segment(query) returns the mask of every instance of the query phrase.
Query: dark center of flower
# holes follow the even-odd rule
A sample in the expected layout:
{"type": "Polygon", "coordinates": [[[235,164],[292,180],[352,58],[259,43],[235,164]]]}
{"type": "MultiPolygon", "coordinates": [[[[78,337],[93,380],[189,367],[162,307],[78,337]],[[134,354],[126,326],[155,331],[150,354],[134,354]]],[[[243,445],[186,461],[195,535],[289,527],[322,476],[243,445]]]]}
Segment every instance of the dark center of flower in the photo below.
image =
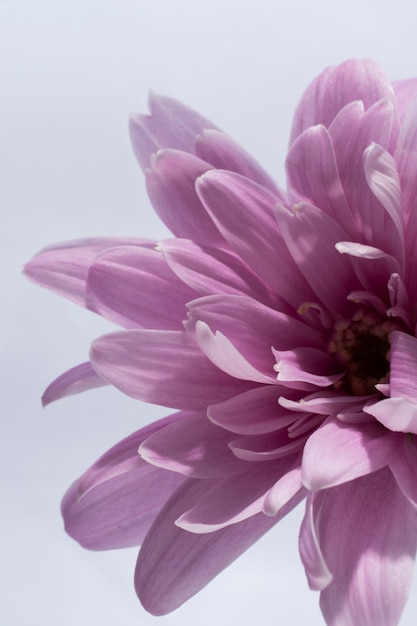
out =
{"type": "Polygon", "coordinates": [[[366,312],[360,309],[355,314],[351,321],[340,320],[335,324],[333,333],[330,338],[328,350],[345,368],[345,375],[335,386],[340,389],[344,389],[354,395],[366,395],[375,393],[375,385],[389,382],[390,360],[390,335],[392,331],[399,328],[396,322],[382,318],[373,312],[366,312]]]}

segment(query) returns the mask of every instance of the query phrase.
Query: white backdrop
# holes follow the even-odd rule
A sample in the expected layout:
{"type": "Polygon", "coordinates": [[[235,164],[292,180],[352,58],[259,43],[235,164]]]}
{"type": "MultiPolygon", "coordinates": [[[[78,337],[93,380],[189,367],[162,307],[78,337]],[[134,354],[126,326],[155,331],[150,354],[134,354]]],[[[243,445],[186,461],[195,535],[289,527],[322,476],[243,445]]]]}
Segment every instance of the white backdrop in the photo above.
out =
{"type": "MultiPolygon", "coordinates": [[[[3,294],[1,313],[1,508],[2,554],[0,562],[0,623],[9,626],[122,626],[145,625],[176,626],[224,624],[323,625],[316,594],[308,590],[296,548],[301,510],[295,512],[188,604],[165,618],[152,618],[140,608],[132,584],[136,550],[98,554],[86,552],[64,534],[58,505],[65,488],[107,447],[165,411],[129,400],[110,388],[65,400],[42,411],[39,398],[49,381],[66,369],[86,359],[91,340],[111,327],[106,322],[26,282],[21,275],[21,265],[40,248],[55,241],[95,235],[133,235],[161,238],[167,233],[152,213],[128,139],[127,118],[129,111],[146,111],[148,88],[179,98],[213,120],[246,147],[281,182],[292,111],[304,87],[323,68],[353,56],[374,58],[384,65],[392,79],[417,75],[416,5],[411,1],[359,0],[338,3],[333,0],[252,0],[70,0],[0,0],[0,129],[2,261],[0,267],[3,294]]],[[[414,626],[417,607],[417,584],[400,624],[414,626]]]]}

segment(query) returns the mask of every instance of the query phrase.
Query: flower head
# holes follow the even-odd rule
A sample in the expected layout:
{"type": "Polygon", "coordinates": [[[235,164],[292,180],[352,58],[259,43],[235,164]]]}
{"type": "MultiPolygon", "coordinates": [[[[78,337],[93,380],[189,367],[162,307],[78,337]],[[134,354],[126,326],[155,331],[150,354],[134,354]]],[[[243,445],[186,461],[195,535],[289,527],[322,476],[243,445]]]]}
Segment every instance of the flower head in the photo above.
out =
{"type": "Polygon", "coordinates": [[[136,590],[145,608],[158,615],[169,612],[188,599],[305,498],[306,510],[300,533],[300,551],[310,587],[321,591],[321,607],[326,623],[332,626],[392,626],[397,624],[407,596],[417,544],[417,338],[417,284],[414,273],[417,257],[417,80],[390,83],[380,68],[371,61],[351,61],[325,71],[307,88],[296,111],[286,165],[288,188],[284,193],[248,154],[206,119],[170,98],[151,96],[151,115],[131,118],[131,137],[153,207],[175,237],[161,242],[129,238],[82,240],[45,249],[26,266],[26,273],[37,282],[120,324],[125,329],[99,338],[92,345],[89,361],[58,377],[45,392],[44,403],[108,383],[132,397],[175,409],[174,413],[132,434],[103,455],[66,493],[62,508],[68,532],[87,548],[103,549],[142,544],[135,574],[136,590]]]}

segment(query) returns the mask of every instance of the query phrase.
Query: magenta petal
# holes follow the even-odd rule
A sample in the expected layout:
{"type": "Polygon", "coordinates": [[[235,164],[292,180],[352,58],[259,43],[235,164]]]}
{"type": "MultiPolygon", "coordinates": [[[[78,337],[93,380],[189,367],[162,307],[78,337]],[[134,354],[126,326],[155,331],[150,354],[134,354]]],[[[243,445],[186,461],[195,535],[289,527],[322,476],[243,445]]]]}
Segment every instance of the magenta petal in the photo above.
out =
{"type": "MultiPolygon", "coordinates": [[[[204,533],[216,531],[229,525],[238,523],[258,513],[262,510],[265,495],[278,480],[283,477],[294,462],[294,456],[289,456],[272,463],[260,463],[241,474],[223,478],[207,491],[203,493],[195,505],[176,520],[177,525],[187,531],[197,533],[204,533]],[[228,494],[227,499],[224,494],[228,494]]],[[[288,497],[283,505],[295,496],[296,492],[288,491],[288,497]]],[[[297,491],[302,489],[301,483],[297,491]]]]}
{"type": "Polygon", "coordinates": [[[336,371],[340,369],[333,359],[323,351],[308,347],[295,348],[297,349],[284,351],[272,349],[273,353],[276,359],[276,364],[274,368],[278,373],[277,378],[279,382],[302,382],[321,387],[326,387],[338,381],[344,374],[336,371]]]}
{"type": "Polygon", "coordinates": [[[206,129],[216,129],[215,125],[195,111],[175,99],[151,93],[149,97],[149,107],[152,115],[132,115],[130,122],[130,132],[132,145],[139,163],[144,170],[150,166],[152,154],[163,148],[169,148],[194,153],[195,138],[206,129]]]}
{"type": "Polygon", "coordinates": [[[228,445],[233,435],[213,424],[207,419],[205,411],[189,415],[147,438],[142,444],[139,450],[139,455],[147,462],[168,470],[178,472],[186,476],[197,478],[216,478],[244,471],[246,466],[233,455],[228,445]]]}
{"type": "Polygon", "coordinates": [[[323,71],[310,85],[306,90],[295,112],[291,136],[291,144],[306,128],[318,124],[322,124],[328,127],[341,109],[349,103],[358,100],[362,101],[366,110],[374,103],[385,98],[393,100],[393,89],[382,68],[374,62],[369,60],[359,60],[353,59],[335,67],[330,67],[323,71]]]}
{"type": "Polygon", "coordinates": [[[78,498],[81,499],[92,489],[109,480],[143,467],[143,461],[139,454],[139,447],[146,439],[167,428],[171,425],[186,419],[189,413],[178,412],[161,419],[154,421],[120,441],[103,454],[82,476],[78,482],[78,498]]]}
{"type": "Polygon", "coordinates": [[[310,436],[304,448],[302,467],[302,482],[310,490],[318,490],[331,487],[346,482],[375,471],[387,465],[400,451],[402,436],[390,432],[376,422],[364,423],[357,425],[343,422],[336,418],[330,418],[310,436]]]}
{"type": "Polygon", "coordinates": [[[65,494],[62,504],[62,512],[65,522],[65,530],[84,547],[94,550],[106,550],[140,545],[162,506],[184,479],[178,474],[164,471],[143,462],[141,466],[136,469],[104,482],[93,489],[79,500],[78,493],[79,485],[78,480],[65,494]],[[138,494],[138,482],[141,486],[140,498],[138,494]]]}
{"type": "Polygon", "coordinates": [[[189,240],[176,239],[163,241],[160,246],[168,264],[181,280],[201,295],[236,294],[245,294],[254,297],[263,302],[271,302],[272,296],[265,285],[238,256],[228,251],[213,247],[199,245],[189,240]]]}
{"type": "Polygon", "coordinates": [[[415,374],[417,363],[417,338],[402,332],[395,331],[391,333],[390,341],[391,343],[391,374],[390,378],[391,396],[403,396],[417,401],[417,382],[415,374]]]}
{"type": "Polygon", "coordinates": [[[226,134],[213,130],[206,130],[197,138],[195,148],[197,156],[220,170],[226,170],[237,173],[257,183],[277,196],[281,202],[285,204],[286,200],[283,194],[274,182],[270,177],[253,158],[253,157],[235,142],[226,134]]]}
{"type": "Polygon", "coordinates": [[[91,389],[106,386],[108,383],[98,375],[92,367],[90,361],[74,367],[62,374],[49,385],[42,396],[42,403],[44,407],[57,400],[71,395],[75,395],[91,389]]]}
{"type": "Polygon", "coordinates": [[[391,461],[389,465],[399,487],[412,504],[417,508],[417,453],[416,438],[409,435],[403,437],[402,448],[399,452],[391,461]]]}
{"type": "Polygon", "coordinates": [[[299,204],[291,212],[277,206],[277,219],[284,239],[294,260],[320,300],[326,307],[345,316],[351,309],[351,304],[345,300],[349,292],[358,287],[349,259],[340,255],[335,248],[335,244],[346,239],[346,234],[340,226],[324,212],[311,205],[299,204]]]}
{"type": "MultiPolygon", "coordinates": [[[[307,300],[311,301],[313,293],[294,262],[282,238],[275,217],[275,207],[280,200],[268,191],[246,178],[229,172],[219,171],[210,171],[199,179],[196,186],[199,195],[216,225],[233,250],[251,267],[266,284],[289,303],[296,307],[307,300]],[[281,270],[277,271],[277,259],[281,270]]],[[[282,211],[289,211],[283,207],[282,211]]]]}
{"type": "Polygon", "coordinates": [[[412,79],[399,80],[392,83],[394,90],[396,102],[397,110],[399,117],[401,122],[403,122],[406,115],[409,107],[413,99],[417,94],[417,78],[410,78],[412,79]]]}
{"type": "Polygon", "coordinates": [[[192,480],[179,489],[167,503],[148,533],[139,555],[135,576],[135,584],[138,595],[145,609],[155,615],[162,615],[174,610],[199,591],[289,512],[300,501],[296,496],[280,511],[277,517],[268,517],[261,513],[239,523],[219,530],[213,533],[201,534],[190,533],[176,526],[175,522],[184,511],[189,510],[195,503],[202,491],[198,481],[192,480]]]}
{"type": "Polygon", "coordinates": [[[296,460],[291,468],[281,477],[277,481],[266,494],[263,503],[263,510],[265,514],[275,516],[284,505],[297,493],[304,491],[301,479],[300,457],[296,456],[296,460]]]}
{"type": "Polygon", "coordinates": [[[86,295],[86,283],[89,268],[96,257],[105,250],[119,245],[136,245],[153,246],[152,242],[141,239],[103,237],[78,240],[63,243],[48,247],[38,253],[24,268],[25,274],[33,281],[85,307],[86,295]]]}
{"type": "MultiPolygon", "coordinates": [[[[234,433],[245,435],[254,435],[272,432],[285,427],[294,422],[297,416],[278,404],[278,399],[281,393],[291,393],[291,391],[279,385],[265,385],[248,391],[220,403],[208,407],[208,416],[211,421],[234,433]]],[[[300,392],[295,392],[295,397],[299,397],[300,392]]]]}
{"type": "Polygon", "coordinates": [[[325,495],[324,492],[308,493],[306,501],[306,509],[302,524],[300,529],[299,544],[300,555],[305,569],[310,589],[317,590],[321,590],[327,587],[331,582],[333,577],[324,559],[320,546],[320,539],[318,535],[315,520],[317,513],[325,495]]]}
{"type": "Polygon", "coordinates": [[[123,326],[130,328],[138,327],[173,330],[183,330],[182,322],[185,317],[185,303],[195,298],[195,292],[181,281],[168,266],[161,252],[156,249],[126,246],[112,249],[101,254],[93,263],[88,274],[88,282],[89,306],[102,315],[123,326]]]}
{"type": "Polygon", "coordinates": [[[194,328],[198,321],[204,322],[213,330],[218,331],[225,335],[244,357],[257,369],[268,375],[273,371],[274,362],[271,347],[282,349],[289,349],[301,344],[314,347],[322,347],[324,342],[322,338],[309,327],[297,319],[269,308],[252,298],[242,295],[219,295],[200,298],[189,303],[189,320],[186,325],[187,329],[194,328]]]}
{"type": "Polygon", "coordinates": [[[195,192],[195,182],[198,177],[210,170],[211,166],[198,158],[184,152],[173,150],[164,150],[157,153],[156,157],[152,161],[152,170],[148,170],[146,175],[147,191],[157,214],[175,236],[205,243],[218,244],[222,241],[221,235],[195,192]]]}
{"type": "Polygon", "coordinates": [[[321,549],[326,563],[333,576],[333,581],[321,594],[321,606],[326,622],[330,626],[397,626],[407,597],[413,569],[417,539],[416,512],[399,490],[388,468],[367,476],[326,491],[316,518],[321,549]]]}
{"type": "Polygon", "coordinates": [[[352,215],[339,176],[333,146],[327,129],[322,125],[317,125],[306,129],[294,142],[291,146],[286,159],[286,166],[289,188],[296,201],[307,201],[320,208],[341,225],[348,234],[358,233],[352,218],[352,215]]]}
{"type": "Polygon", "coordinates": [[[204,408],[209,404],[224,400],[251,387],[252,386],[229,377],[213,365],[200,351],[194,338],[188,333],[176,331],[130,330],[108,334],[94,341],[91,350],[91,363],[99,375],[128,395],[141,400],[184,410],[196,410],[204,408]]]}

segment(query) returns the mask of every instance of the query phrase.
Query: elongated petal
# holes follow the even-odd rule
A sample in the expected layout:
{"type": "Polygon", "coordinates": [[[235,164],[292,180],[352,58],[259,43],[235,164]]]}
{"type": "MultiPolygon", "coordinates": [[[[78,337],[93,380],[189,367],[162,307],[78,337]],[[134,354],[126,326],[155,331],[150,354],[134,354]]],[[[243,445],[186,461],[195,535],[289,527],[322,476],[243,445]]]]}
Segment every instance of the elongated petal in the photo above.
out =
{"type": "Polygon", "coordinates": [[[282,235],[295,262],[313,289],[316,295],[325,306],[346,316],[351,306],[346,300],[347,294],[358,286],[350,261],[339,254],[335,248],[336,243],[344,239],[344,232],[339,225],[321,210],[311,205],[303,204],[296,206],[292,213],[277,206],[277,217],[282,235]]]}
{"type": "Polygon", "coordinates": [[[164,150],[157,153],[152,162],[152,170],[148,170],[146,175],[147,191],[157,214],[175,236],[190,239],[199,242],[219,244],[222,240],[220,234],[195,191],[195,182],[197,178],[209,170],[211,166],[198,158],[184,152],[173,150],[164,150]]]}
{"type": "Polygon", "coordinates": [[[409,107],[413,99],[417,93],[417,78],[410,78],[412,79],[407,79],[395,81],[392,83],[395,95],[396,105],[398,114],[401,122],[403,122],[406,115],[409,107]]]}
{"type": "Polygon", "coordinates": [[[141,457],[148,462],[165,469],[196,478],[217,478],[245,471],[245,465],[234,456],[228,446],[233,434],[213,425],[207,418],[205,411],[187,416],[149,437],[143,442],[139,450],[141,457]]]}
{"type": "Polygon", "coordinates": [[[311,84],[304,93],[295,113],[293,123],[291,135],[291,144],[304,129],[317,124],[323,124],[328,127],[341,109],[349,103],[356,100],[363,101],[365,110],[369,108],[372,104],[384,98],[393,99],[393,89],[382,68],[374,62],[369,60],[359,60],[353,59],[335,67],[330,67],[323,71],[311,84]]]}
{"type": "Polygon", "coordinates": [[[178,330],[183,328],[182,323],[186,315],[185,303],[195,297],[195,292],[181,281],[168,266],[160,250],[126,246],[109,250],[97,257],[89,270],[88,281],[89,304],[91,308],[120,325],[130,328],[140,327],[157,329],[178,330]]]}
{"type": "Polygon", "coordinates": [[[91,389],[106,386],[108,383],[102,378],[101,378],[93,368],[90,362],[87,362],[74,367],[62,374],[49,385],[42,396],[42,403],[44,407],[57,400],[71,395],[75,395],[91,389]]]}
{"type": "Polygon", "coordinates": [[[198,113],[175,99],[150,92],[149,99],[149,107],[151,115],[132,114],[130,121],[130,134],[133,148],[139,163],[144,170],[150,166],[151,156],[159,150],[165,148],[169,148],[194,153],[195,139],[206,129],[216,129],[215,125],[198,113]]]}
{"type": "Polygon", "coordinates": [[[402,444],[402,448],[398,454],[394,456],[389,465],[399,487],[412,504],[417,508],[417,453],[416,438],[409,435],[403,437],[402,444]]]}
{"type": "Polygon", "coordinates": [[[203,354],[192,336],[186,332],[173,331],[131,330],[108,334],[95,341],[91,349],[91,361],[94,368],[102,377],[128,395],[141,400],[185,410],[196,410],[204,408],[209,404],[223,400],[247,389],[251,386],[227,376],[212,364],[203,354]]]}
{"type": "Polygon", "coordinates": [[[389,148],[394,115],[393,103],[389,100],[384,100],[377,103],[365,112],[361,102],[353,103],[344,109],[335,119],[329,129],[335,152],[339,174],[353,217],[361,234],[361,242],[369,244],[378,248],[385,249],[388,237],[390,241],[390,248],[385,251],[394,255],[401,245],[399,233],[394,228],[388,235],[384,226],[388,217],[386,210],[380,203],[370,189],[366,179],[363,159],[363,155],[368,146],[373,142],[385,149],[389,148]]]}
{"type": "Polygon", "coordinates": [[[307,347],[305,348],[297,348],[293,350],[281,351],[273,349],[276,360],[275,370],[278,372],[277,380],[281,382],[285,381],[294,382],[303,382],[321,387],[326,387],[332,384],[338,380],[343,376],[343,372],[337,371],[339,368],[337,364],[329,355],[322,351],[312,348],[307,347]]]}
{"type": "Polygon", "coordinates": [[[326,588],[331,582],[333,577],[327,565],[320,547],[320,541],[317,530],[315,520],[319,509],[324,497],[324,492],[316,492],[307,495],[305,515],[302,522],[300,530],[299,545],[300,554],[305,570],[310,589],[319,590],[326,588]]]}
{"type": "Polygon", "coordinates": [[[206,130],[197,139],[195,148],[197,156],[214,166],[217,169],[232,171],[252,180],[276,195],[282,203],[286,202],[285,196],[270,177],[253,158],[252,156],[225,134],[214,130],[206,130]]]}
{"type": "Polygon", "coordinates": [[[278,512],[295,494],[301,492],[303,488],[301,480],[301,476],[300,457],[296,455],[296,460],[293,465],[271,488],[266,494],[263,503],[263,512],[268,515],[275,516],[278,512]]]}
{"type": "Polygon", "coordinates": [[[24,268],[25,274],[36,283],[53,291],[83,306],[86,306],[86,283],[89,268],[96,257],[104,250],[122,245],[153,246],[153,242],[141,239],[103,237],[78,240],[57,244],[40,251],[24,268]]]}
{"type": "Polygon", "coordinates": [[[318,490],[328,488],[373,472],[387,465],[401,450],[402,436],[388,431],[376,422],[358,425],[345,423],[335,418],[330,418],[310,436],[304,448],[302,467],[302,482],[310,490],[318,490]]]}
{"type": "MultiPolygon", "coordinates": [[[[265,495],[270,489],[287,471],[293,465],[294,457],[289,456],[272,463],[261,463],[241,474],[231,477],[226,477],[217,483],[214,487],[203,493],[195,505],[176,520],[176,524],[181,528],[190,532],[199,533],[213,532],[225,527],[242,521],[258,513],[262,510],[265,495]],[[225,499],[225,494],[229,495],[225,499]]],[[[296,494],[288,492],[288,501],[296,494]]]]}
{"type": "Polygon", "coordinates": [[[316,347],[323,347],[323,339],[309,327],[296,319],[265,306],[248,296],[221,295],[201,298],[189,303],[189,319],[186,328],[194,328],[198,321],[205,322],[211,329],[222,333],[254,367],[267,375],[271,375],[273,371],[274,360],[271,348],[288,349],[301,345],[316,347]]]}
{"type": "Polygon", "coordinates": [[[333,576],[333,582],[321,593],[321,606],[326,622],[330,626],[396,626],[407,598],[412,573],[417,541],[417,529],[415,511],[402,494],[388,469],[384,469],[325,492],[319,514],[318,531],[321,549],[326,563],[333,576]]]}
{"type": "Polygon", "coordinates": [[[143,461],[139,454],[139,447],[143,442],[157,433],[164,430],[177,422],[181,422],[188,417],[188,413],[182,412],[178,412],[161,419],[154,421],[120,441],[101,456],[82,476],[78,482],[78,498],[81,499],[92,489],[109,480],[143,467],[143,461]]]}
{"type": "Polygon", "coordinates": [[[154,615],[163,615],[175,609],[200,590],[291,510],[299,501],[298,497],[292,498],[276,517],[268,517],[261,513],[239,523],[220,530],[214,533],[198,534],[187,532],[173,524],[183,512],[190,509],[195,503],[201,491],[200,485],[194,480],[187,483],[176,492],[161,512],[148,533],[139,555],[135,576],[135,584],[138,595],[144,607],[154,615]]]}
{"type": "Polygon", "coordinates": [[[140,545],[153,522],[165,502],[185,479],[178,474],[161,470],[143,461],[135,470],[117,476],[100,484],[88,492],[80,500],[78,496],[79,486],[78,480],[65,494],[62,504],[62,513],[64,518],[66,531],[84,547],[94,550],[105,550],[140,545]],[[138,490],[138,483],[141,487],[139,497],[138,490]]]}
{"type": "MultiPolygon", "coordinates": [[[[224,428],[238,434],[249,435],[263,434],[275,431],[285,427],[292,423],[297,418],[294,414],[278,404],[278,399],[282,393],[291,394],[291,390],[279,385],[266,385],[253,389],[215,405],[208,406],[208,416],[210,420],[224,428]]],[[[299,398],[300,392],[295,392],[295,397],[299,398]]]]}
{"type": "Polygon", "coordinates": [[[273,297],[264,284],[237,255],[225,250],[207,246],[199,245],[191,241],[178,238],[161,242],[160,247],[168,264],[180,279],[201,295],[236,294],[245,294],[254,297],[263,302],[271,303],[273,297]]]}
{"type": "MultiPolygon", "coordinates": [[[[296,308],[303,302],[312,299],[313,294],[290,255],[281,235],[275,219],[275,207],[278,201],[274,195],[247,179],[229,172],[215,171],[206,174],[197,181],[197,191],[217,226],[234,251],[253,269],[268,286],[296,308]]],[[[288,210],[282,207],[283,212],[288,210]]]]}
{"type": "Polygon", "coordinates": [[[286,166],[289,188],[296,202],[306,201],[322,209],[333,219],[338,222],[347,233],[358,235],[339,175],[333,146],[328,130],[322,125],[317,125],[306,129],[294,142],[291,146],[286,159],[286,166]]]}

